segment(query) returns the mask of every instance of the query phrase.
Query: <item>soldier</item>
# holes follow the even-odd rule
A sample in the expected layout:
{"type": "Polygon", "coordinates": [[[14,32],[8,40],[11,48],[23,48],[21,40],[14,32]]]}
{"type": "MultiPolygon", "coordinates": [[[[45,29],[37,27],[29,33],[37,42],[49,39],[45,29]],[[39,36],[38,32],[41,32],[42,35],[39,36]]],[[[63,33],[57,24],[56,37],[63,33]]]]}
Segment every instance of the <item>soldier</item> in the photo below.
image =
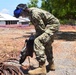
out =
{"type": "Polygon", "coordinates": [[[44,10],[38,8],[32,7],[33,8],[28,8],[26,4],[19,4],[14,11],[14,16],[18,18],[20,16],[25,17],[29,17],[30,20],[33,25],[34,25],[36,32],[34,43],[34,51],[36,55],[36,58],[39,63],[39,67],[33,70],[29,70],[29,72],[27,73],[32,74],[39,74],[43,73],[46,74],[46,67],[45,62],[46,60],[47,59],[48,63],[47,67],[48,67],[49,70],[55,70],[54,62],[53,57],[52,42],[53,44],[54,38],[54,34],[58,31],[60,23],[59,22],[59,21],[55,16],[48,12],[44,10]],[[45,59],[45,54],[46,56],[48,58],[46,58],[45,59]]]}

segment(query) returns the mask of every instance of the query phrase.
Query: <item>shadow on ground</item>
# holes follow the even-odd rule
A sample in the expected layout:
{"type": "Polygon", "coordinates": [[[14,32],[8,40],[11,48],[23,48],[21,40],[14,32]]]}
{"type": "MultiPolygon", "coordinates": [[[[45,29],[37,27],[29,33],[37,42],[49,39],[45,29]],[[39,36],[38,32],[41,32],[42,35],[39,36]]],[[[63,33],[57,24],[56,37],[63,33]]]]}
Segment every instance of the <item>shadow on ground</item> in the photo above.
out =
{"type": "MultiPolygon", "coordinates": [[[[55,38],[56,40],[60,40],[71,41],[75,41],[76,39],[76,32],[66,32],[58,31],[60,32],[56,33],[55,38]]],[[[15,39],[23,38],[27,38],[31,36],[30,35],[34,32],[27,32],[26,34],[20,37],[16,37],[15,39]]]]}
{"type": "Polygon", "coordinates": [[[62,40],[71,41],[75,41],[76,39],[76,32],[62,32],[60,31],[56,34],[55,39],[57,39],[60,40],[58,39],[62,40]]]}

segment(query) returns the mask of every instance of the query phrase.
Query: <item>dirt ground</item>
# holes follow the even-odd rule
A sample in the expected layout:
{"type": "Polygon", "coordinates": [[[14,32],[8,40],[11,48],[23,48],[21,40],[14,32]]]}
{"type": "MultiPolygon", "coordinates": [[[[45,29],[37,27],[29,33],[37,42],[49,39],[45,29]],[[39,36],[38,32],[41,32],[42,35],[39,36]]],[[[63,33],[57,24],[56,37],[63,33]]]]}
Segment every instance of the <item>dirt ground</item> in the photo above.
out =
{"type": "MultiPolygon", "coordinates": [[[[51,71],[46,74],[49,75],[76,75],[76,26],[64,25],[66,26],[61,25],[63,26],[60,26],[59,32],[58,32],[52,45],[53,45],[54,58],[56,69],[55,71],[51,71]]],[[[5,60],[9,58],[18,58],[19,56],[20,51],[23,47],[24,45],[25,39],[29,38],[30,34],[35,32],[34,28],[31,24],[31,26],[29,26],[21,25],[23,26],[19,25],[10,25],[4,26],[6,25],[1,25],[0,28],[0,62],[5,60]]],[[[30,62],[33,63],[36,61],[32,58],[30,58],[34,60],[30,62]]]]}

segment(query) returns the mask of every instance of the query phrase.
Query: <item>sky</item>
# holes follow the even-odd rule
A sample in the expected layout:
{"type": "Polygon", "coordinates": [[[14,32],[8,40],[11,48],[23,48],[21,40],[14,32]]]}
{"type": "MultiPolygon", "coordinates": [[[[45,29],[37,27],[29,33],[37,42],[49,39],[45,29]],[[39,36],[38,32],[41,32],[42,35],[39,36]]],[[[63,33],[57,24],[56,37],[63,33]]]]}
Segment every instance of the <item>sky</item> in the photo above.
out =
{"type": "MultiPolygon", "coordinates": [[[[28,2],[29,4],[30,0],[0,0],[1,1],[0,4],[0,12],[3,13],[9,14],[13,16],[13,12],[18,4],[23,3],[27,4],[28,2]]],[[[40,4],[41,0],[39,0],[38,6],[40,6],[41,2],[40,4]]]]}

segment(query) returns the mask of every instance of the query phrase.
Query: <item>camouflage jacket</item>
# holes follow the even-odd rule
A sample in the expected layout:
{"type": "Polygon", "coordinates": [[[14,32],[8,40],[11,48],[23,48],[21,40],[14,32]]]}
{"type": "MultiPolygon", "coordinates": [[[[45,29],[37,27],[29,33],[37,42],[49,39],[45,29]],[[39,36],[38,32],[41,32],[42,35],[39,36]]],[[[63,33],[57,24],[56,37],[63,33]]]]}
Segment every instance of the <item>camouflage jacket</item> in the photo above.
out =
{"type": "Polygon", "coordinates": [[[48,12],[44,10],[37,8],[33,7],[29,9],[30,11],[30,17],[29,17],[32,23],[35,27],[36,33],[38,35],[42,34],[44,32],[49,33],[49,34],[53,31],[58,30],[60,24],[59,21],[55,16],[48,12]]]}

